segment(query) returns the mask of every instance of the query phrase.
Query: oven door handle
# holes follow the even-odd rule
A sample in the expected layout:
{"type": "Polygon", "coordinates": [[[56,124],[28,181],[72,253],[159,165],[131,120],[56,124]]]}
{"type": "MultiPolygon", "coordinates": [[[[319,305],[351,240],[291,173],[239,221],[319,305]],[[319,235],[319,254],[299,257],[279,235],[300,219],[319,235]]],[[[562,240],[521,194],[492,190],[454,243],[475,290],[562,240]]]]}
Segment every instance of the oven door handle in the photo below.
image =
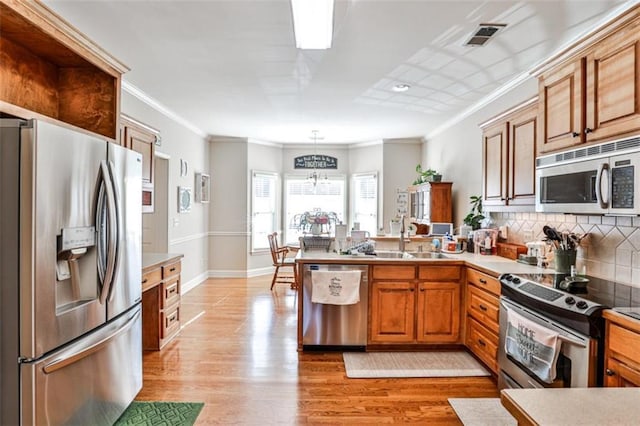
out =
{"type": "Polygon", "coordinates": [[[552,330],[559,334],[559,339],[566,342],[576,345],[582,348],[588,348],[588,342],[566,329],[542,317],[535,313],[530,311],[523,307],[517,306],[500,299],[501,309],[510,309],[532,321],[538,325],[552,330]],[[572,336],[576,338],[567,336],[566,334],[570,334],[572,336]]]}

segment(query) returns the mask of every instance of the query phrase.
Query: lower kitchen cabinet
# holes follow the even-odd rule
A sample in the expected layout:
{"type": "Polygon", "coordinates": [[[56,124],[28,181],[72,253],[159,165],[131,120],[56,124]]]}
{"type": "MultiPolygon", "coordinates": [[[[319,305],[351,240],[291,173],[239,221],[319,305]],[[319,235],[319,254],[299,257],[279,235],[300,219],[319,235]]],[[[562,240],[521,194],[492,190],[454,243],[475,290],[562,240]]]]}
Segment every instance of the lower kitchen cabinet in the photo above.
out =
{"type": "Polygon", "coordinates": [[[370,303],[369,344],[454,344],[460,342],[461,267],[457,266],[377,266],[373,267],[370,303]]]}
{"type": "Polygon", "coordinates": [[[640,387],[640,321],[638,321],[618,313],[606,310],[603,315],[606,320],[605,367],[604,386],[609,387],[640,387]]]}
{"type": "Polygon", "coordinates": [[[143,270],[142,288],[143,326],[143,350],[159,350],[178,334],[180,330],[180,304],[181,264],[180,257],[169,257],[164,260],[147,267],[143,270]]]}
{"type": "Polygon", "coordinates": [[[494,372],[498,372],[497,356],[499,325],[499,307],[500,285],[496,278],[471,268],[467,268],[466,303],[466,331],[465,342],[466,346],[494,372]]]}

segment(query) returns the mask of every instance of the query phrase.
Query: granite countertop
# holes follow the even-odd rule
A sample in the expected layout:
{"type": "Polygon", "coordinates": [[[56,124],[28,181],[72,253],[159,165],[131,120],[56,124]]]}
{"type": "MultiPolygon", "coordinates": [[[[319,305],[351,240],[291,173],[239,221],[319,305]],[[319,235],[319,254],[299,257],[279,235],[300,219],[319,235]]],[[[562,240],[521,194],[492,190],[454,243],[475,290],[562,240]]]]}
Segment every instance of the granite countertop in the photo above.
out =
{"type": "Polygon", "coordinates": [[[563,388],[559,389],[505,389],[501,391],[501,400],[506,409],[518,420],[518,425],[637,425],[640,418],[640,388],[563,388]]]}
{"type": "Polygon", "coordinates": [[[179,260],[184,256],[183,254],[167,253],[142,253],[142,267],[143,273],[160,266],[163,264],[171,263],[179,260]]]}

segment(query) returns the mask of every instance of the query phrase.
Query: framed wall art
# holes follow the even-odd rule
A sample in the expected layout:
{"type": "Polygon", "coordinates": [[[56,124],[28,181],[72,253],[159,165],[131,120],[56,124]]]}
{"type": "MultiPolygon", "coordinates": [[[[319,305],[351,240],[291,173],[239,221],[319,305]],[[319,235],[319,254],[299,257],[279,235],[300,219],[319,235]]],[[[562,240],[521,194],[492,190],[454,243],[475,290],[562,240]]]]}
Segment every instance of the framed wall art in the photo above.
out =
{"type": "Polygon", "coordinates": [[[195,173],[195,201],[202,203],[210,203],[210,175],[205,173],[195,173]]]}
{"type": "Polygon", "coordinates": [[[191,188],[179,186],[178,189],[178,212],[183,213],[190,212],[191,208],[192,200],[192,192],[191,188]]]}

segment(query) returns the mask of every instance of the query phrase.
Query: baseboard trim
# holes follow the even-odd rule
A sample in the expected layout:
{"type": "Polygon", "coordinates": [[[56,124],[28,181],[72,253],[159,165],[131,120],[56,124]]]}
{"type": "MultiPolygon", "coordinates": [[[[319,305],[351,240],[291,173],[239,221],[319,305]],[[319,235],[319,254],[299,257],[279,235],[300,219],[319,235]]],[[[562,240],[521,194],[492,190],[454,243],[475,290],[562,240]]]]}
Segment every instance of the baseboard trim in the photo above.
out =
{"type": "Polygon", "coordinates": [[[208,278],[250,278],[265,275],[272,274],[274,270],[273,267],[266,267],[262,268],[258,268],[249,270],[208,270],[208,278]]]}
{"type": "Polygon", "coordinates": [[[208,276],[208,275],[205,271],[194,278],[190,280],[187,282],[181,283],[181,295],[183,295],[187,293],[193,289],[207,280],[208,276]]]}

